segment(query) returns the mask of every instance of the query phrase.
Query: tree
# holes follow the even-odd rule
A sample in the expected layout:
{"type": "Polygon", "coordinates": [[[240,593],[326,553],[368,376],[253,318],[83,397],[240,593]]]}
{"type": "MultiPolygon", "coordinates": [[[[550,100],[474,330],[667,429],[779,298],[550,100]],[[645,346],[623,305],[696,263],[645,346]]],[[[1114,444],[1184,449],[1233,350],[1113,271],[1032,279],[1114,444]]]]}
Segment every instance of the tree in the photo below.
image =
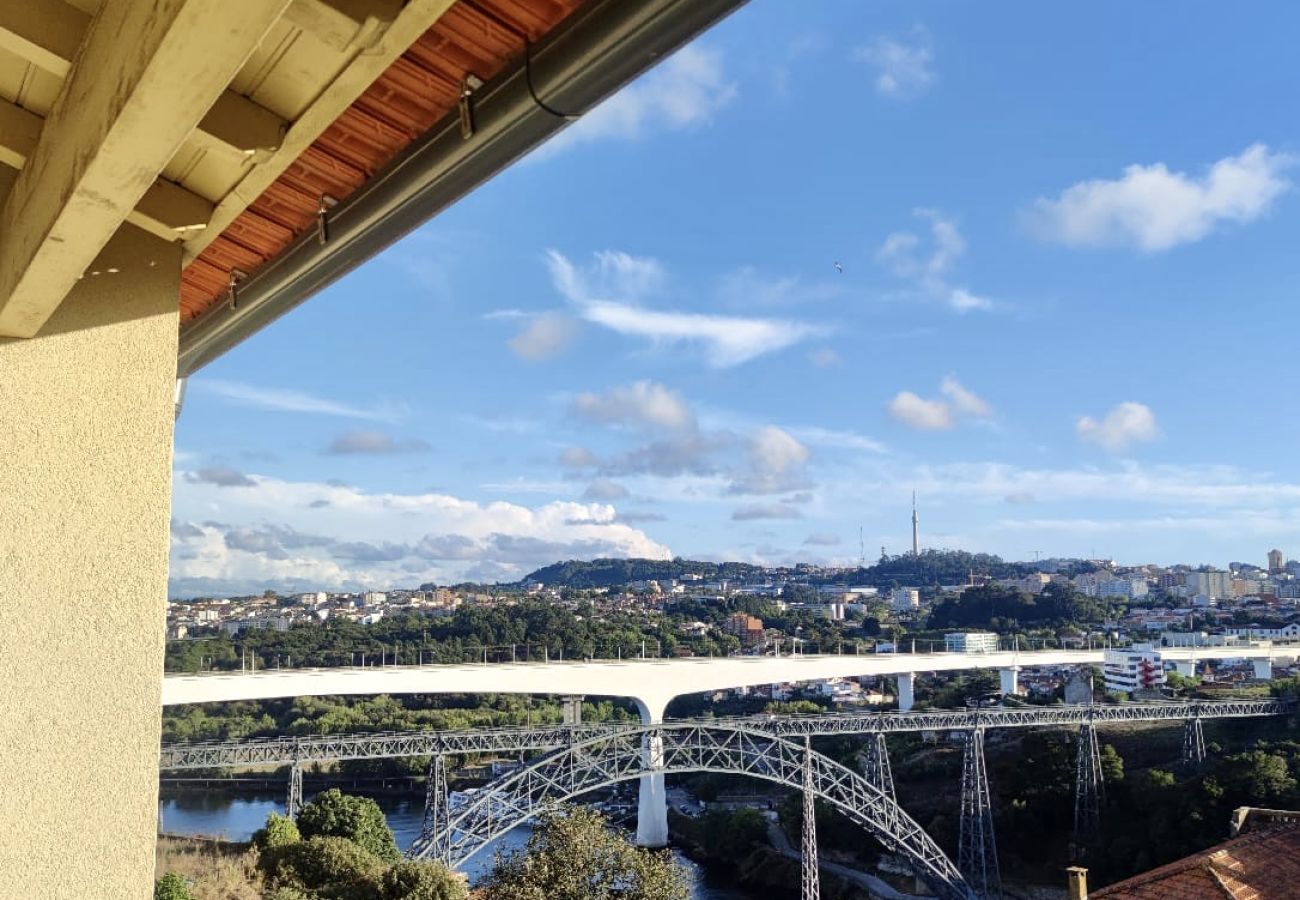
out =
{"type": "Polygon", "coordinates": [[[273,873],[279,886],[307,889],[340,900],[374,900],[376,883],[385,870],[385,864],[378,856],[349,839],[335,836],[311,837],[284,848],[278,856],[273,873]]]}
{"type": "Polygon", "coordinates": [[[263,828],[256,831],[252,836],[251,842],[261,851],[274,850],[296,843],[302,838],[299,828],[291,818],[274,813],[270,813],[263,828]]]}
{"type": "Polygon", "coordinates": [[[342,794],[336,787],[320,794],[300,811],[297,826],[303,838],[334,836],[347,838],[385,862],[396,862],[402,858],[392,833],[382,811],[372,799],[342,794]]]}
{"type": "Polygon", "coordinates": [[[656,852],[634,847],[627,838],[612,831],[602,815],[583,807],[570,807],[543,814],[524,851],[500,858],[481,889],[483,900],[687,900],[689,890],[683,869],[665,852],[656,852]]]}
{"type": "Polygon", "coordinates": [[[466,900],[468,893],[463,881],[441,864],[409,861],[403,861],[389,868],[380,880],[379,900],[466,900]]]}
{"type": "Polygon", "coordinates": [[[180,874],[170,873],[165,875],[156,882],[154,893],[154,900],[193,900],[193,896],[186,881],[180,874]]]}

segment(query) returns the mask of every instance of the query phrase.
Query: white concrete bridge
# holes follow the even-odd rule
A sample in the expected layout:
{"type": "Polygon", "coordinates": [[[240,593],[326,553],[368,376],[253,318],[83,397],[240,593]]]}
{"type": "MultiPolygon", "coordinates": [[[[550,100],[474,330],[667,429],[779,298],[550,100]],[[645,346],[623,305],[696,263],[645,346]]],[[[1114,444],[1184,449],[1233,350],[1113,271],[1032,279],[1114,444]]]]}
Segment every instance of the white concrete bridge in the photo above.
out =
{"type": "MultiPolygon", "coordinates": [[[[915,676],[919,673],[988,669],[1000,670],[1003,693],[1017,693],[1017,677],[1021,668],[1097,664],[1103,662],[1103,648],[1020,652],[840,655],[690,659],[641,659],[610,661],[395,666],[320,669],[292,669],[222,674],[170,675],[163,680],[162,705],[328,695],[508,693],[512,694],[623,696],[635,702],[645,725],[661,724],[668,702],[679,696],[708,691],[784,683],[814,682],[837,677],[890,676],[897,678],[900,710],[913,707],[915,676]]],[[[1260,678],[1270,678],[1273,659],[1296,658],[1300,648],[1246,647],[1162,648],[1161,655],[1189,676],[1197,662],[1213,659],[1251,659],[1260,678]]],[[[667,841],[666,792],[662,773],[642,776],[637,842],[647,846],[663,846],[667,841]]],[[[663,749],[647,745],[646,756],[656,758],[663,749]]]]}

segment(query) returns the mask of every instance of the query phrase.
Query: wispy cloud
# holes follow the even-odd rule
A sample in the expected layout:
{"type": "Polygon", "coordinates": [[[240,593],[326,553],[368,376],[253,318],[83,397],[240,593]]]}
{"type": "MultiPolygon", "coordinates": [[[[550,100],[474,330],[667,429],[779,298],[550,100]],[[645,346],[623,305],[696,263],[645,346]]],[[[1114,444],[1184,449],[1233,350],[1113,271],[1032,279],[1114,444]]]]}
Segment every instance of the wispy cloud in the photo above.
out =
{"type": "Polygon", "coordinates": [[[828,332],[825,327],[791,320],[741,317],[693,312],[656,310],[622,299],[609,299],[592,288],[600,284],[623,290],[622,296],[638,296],[650,292],[662,277],[662,268],[651,261],[639,260],[626,254],[599,254],[590,270],[580,270],[561,253],[549,251],[548,262],[554,287],[575,306],[584,319],[624,335],[643,338],[655,344],[695,344],[704,347],[707,364],[717,367],[735,366],[828,332]]]}
{"type": "Polygon", "coordinates": [[[373,430],[352,430],[338,435],[331,442],[327,449],[328,453],[339,455],[385,455],[389,454],[423,452],[431,449],[428,443],[418,439],[399,439],[385,432],[373,430]]]}
{"type": "Polygon", "coordinates": [[[1025,215],[1032,231],[1043,239],[1075,247],[1130,246],[1146,252],[1160,252],[1181,244],[1198,242],[1223,225],[1248,223],[1269,213],[1276,200],[1293,186],[1281,173],[1297,163],[1296,156],[1271,151],[1265,144],[1256,143],[1237,155],[1220,159],[1198,177],[1171,170],[1163,163],[1129,165],[1119,179],[1082,181],[1066,189],[1055,199],[1039,198],[1025,215]]]}
{"type": "Polygon", "coordinates": [[[520,358],[531,361],[542,361],[554,358],[562,354],[571,345],[579,330],[578,323],[570,317],[558,312],[545,312],[532,317],[519,333],[508,341],[509,348],[520,358]]]}
{"type": "Polygon", "coordinates": [[[987,311],[996,308],[994,301],[951,283],[950,273],[955,263],[966,252],[966,243],[955,221],[935,209],[917,208],[912,213],[929,224],[929,253],[924,252],[922,238],[912,231],[900,231],[889,234],[876,253],[876,261],[897,277],[913,284],[924,298],[943,303],[956,312],[987,311]]]}
{"type": "Polygon", "coordinates": [[[1090,416],[1082,416],[1076,424],[1076,432],[1081,440],[1096,443],[1113,452],[1119,452],[1127,449],[1135,443],[1152,441],[1158,437],[1159,431],[1154,413],[1149,407],[1141,403],[1130,401],[1117,404],[1099,421],[1090,416]]]}
{"type": "Polygon", "coordinates": [[[405,410],[394,406],[381,406],[366,408],[349,405],[296,390],[262,387],[239,382],[216,379],[201,379],[194,382],[192,386],[240,405],[271,411],[322,415],[396,423],[405,416],[405,410]]]}
{"type": "Polygon", "coordinates": [[[932,67],[934,55],[931,37],[925,28],[917,26],[906,39],[880,36],[853,51],[853,58],[872,67],[876,73],[874,86],[877,93],[890,99],[903,100],[915,98],[926,92],[937,79],[932,67]]]}
{"type": "Polygon", "coordinates": [[[802,518],[802,513],[796,508],[783,504],[754,504],[742,506],[734,510],[731,517],[733,521],[785,520],[802,518]]]}
{"type": "Polygon", "coordinates": [[[831,429],[815,426],[788,427],[789,432],[798,438],[810,444],[827,447],[854,450],[861,450],[879,454],[888,454],[889,450],[886,444],[873,438],[853,432],[831,429]]]}
{"type": "Polygon", "coordinates": [[[571,408],[575,415],[588,421],[601,424],[635,425],[679,431],[696,429],[695,415],[681,395],[658,383],[644,380],[624,386],[614,387],[600,394],[584,393],[575,398],[571,408]]]}
{"type": "Polygon", "coordinates": [[[726,73],[722,51],[690,43],[644,76],[613,95],[546,143],[535,156],[544,157],[579,144],[607,140],[637,141],[657,132],[685,130],[706,125],[738,95],[738,87],[726,73]]]}

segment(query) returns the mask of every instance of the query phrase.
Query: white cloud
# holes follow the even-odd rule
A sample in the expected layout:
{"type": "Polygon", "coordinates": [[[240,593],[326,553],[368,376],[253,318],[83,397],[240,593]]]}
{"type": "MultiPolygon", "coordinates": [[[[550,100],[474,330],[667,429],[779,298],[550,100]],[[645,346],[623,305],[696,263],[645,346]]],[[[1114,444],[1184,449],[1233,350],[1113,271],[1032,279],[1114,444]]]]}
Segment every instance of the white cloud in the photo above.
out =
{"type": "Polygon", "coordinates": [[[723,55],[720,51],[692,44],[681,49],[643,77],[619,91],[548,141],[537,156],[546,156],[578,144],[610,139],[637,140],[662,131],[679,131],[707,124],[738,95],[737,87],[725,72],[723,55]]]}
{"type": "Polygon", "coordinates": [[[521,331],[508,341],[509,348],[520,358],[531,361],[542,361],[554,358],[566,350],[578,333],[578,323],[569,316],[555,312],[546,312],[533,317],[521,331]]]}
{"type": "Polygon", "coordinates": [[[769,425],[758,428],[750,437],[748,445],[748,468],[728,487],[728,494],[766,494],[779,493],[808,487],[808,482],[803,476],[803,468],[812,456],[808,448],[786,430],[769,425]]]}
{"type": "Polygon", "coordinates": [[[874,85],[878,94],[894,99],[909,99],[922,95],[935,82],[936,76],[931,67],[934,56],[929,32],[918,26],[912,33],[910,40],[879,37],[853,51],[854,59],[872,66],[876,71],[874,85]]]}
{"type": "Polygon", "coordinates": [[[966,243],[955,221],[935,209],[915,208],[912,215],[929,223],[929,253],[924,255],[921,236],[909,231],[894,232],[887,236],[875,254],[876,261],[897,277],[913,283],[917,291],[928,300],[942,303],[958,313],[993,310],[997,306],[995,302],[951,283],[948,275],[966,250],[966,243]]]}
{"type": "Polygon", "coordinates": [[[836,546],[842,543],[841,538],[836,534],[824,532],[817,532],[809,535],[802,543],[806,546],[836,546]]]}
{"type": "Polygon", "coordinates": [[[829,348],[820,348],[809,353],[809,359],[812,364],[820,368],[829,368],[841,366],[843,364],[843,360],[839,354],[833,349],[829,348]]]}
{"type": "Polygon", "coordinates": [[[959,414],[979,418],[989,418],[993,416],[993,409],[989,403],[965,387],[952,375],[948,375],[942,380],[940,388],[942,394],[947,397],[954,410],[959,414]]]}
{"type": "Polygon", "coordinates": [[[918,430],[946,430],[951,428],[961,419],[991,420],[995,414],[993,408],[987,401],[964,386],[952,375],[948,375],[941,381],[940,392],[946,399],[926,399],[911,391],[900,391],[890,402],[887,407],[891,416],[901,423],[918,430]]]}
{"type": "Polygon", "coordinates": [[[1114,406],[1100,422],[1090,416],[1082,416],[1075,425],[1079,439],[1096,443],[1113,452],[1123,451],[1135,443],[1152,441],[1160,434],[1154,414],[1150,408],[1142,403],[1127,401],[1114,406]]]}
{"type": "Polygon", "coordinates": [[[888,412],[896,420],[909,427],[920,430],[948,430],[954,425],[952,411],[946,403],[936,400],[927,400],[910,391],[902,390],[888,403],[888,412]]]}
{"type": "Polygon", "coordinates": [[[555,289],[576,306],[583,319],[624,335],[645,338],[656,344],[690,343],[704,345],[708,364],[718,367],[735,366],[827,332],[822,327],[791,320],[740,317],[691,312],[654,310],[622,299],[647,294],[656,289],[662,280],[662,270],[657,263],[618,253],[598,254],[594,266],[581,271],[559,252],[549,251],[548,264],[555,289]],[[621,299],[609,299],[605,291],[615,292],[621,299]]]}
{"type": "Polygon", "coordinates": [[[582,499],[586,501],[605,502],[626,499],[631,496],[629,490],[619,483],[606,479],[597,479],[589,484],[583,494],[582,499]]]}
{"type": "Polygon", "coordinates": [[[218,379],[196,378],[191,386],[245,406],[273,411],[327,415],[331,416],[393,422],[403,418],[405,411],[399,408],[382,406],[373,408],[365,408],[352,406],[291,389],[266,388],[243,383],[218,379]]]}
{"type": "Polygon", "coordinates": [[[176,479],[171,576],[173,594],[228,593],[266,589],[359,589],[417,585],[425,581],[453,582],[476,570],[514,578],[558,559],[603,556],[670,557],[669,549],[619,520],[608,504],[555,501],[532,507],[506,502],[482,503],[437,493],[406,494],[372,493],[356,488],[309,482],[284,481],[259,475],[249,479],[253,484],[235,492],[184,473],[176,479]]]}
{"type": "Polygon", "coordinates": [[[1146,252],[1156,252],[1201,240],[1224,223],[1248,223],[1268,213],[1276,200],[1292,186],[1282,173],[1297,162],[1293,155],[1272,152],[1265,144],[1254,144],[1238,155],[1219,159],[1201,177],[1170,171],[1164,163],[1127,166],[1119,179],[1083,181],[1065,189],[1057,199],[1039,198],[1028,213],[1029,224],[1039,237],[1071,246],[1134,246],[1146,252]]]}
{"type": "Polygon", "coordinates": [[[387,454],[428,451],[430,447],[426,442],[416,439],[397,439],[385,432],[370,430],[353,430],[337,435],[329,446],[327,452],[340,455],[357,454],[387,454]]]}
{"type": "Polygon", "coordinates": [[[680,395],[658,383],[642,380],[626,386],[612,388],[603,394],[583,393],[575,399],[572,406],[574,413],[589,421],[604,424],[640,425],[671,430],[692,430],[696,427],[694,414],[680,395]]]}

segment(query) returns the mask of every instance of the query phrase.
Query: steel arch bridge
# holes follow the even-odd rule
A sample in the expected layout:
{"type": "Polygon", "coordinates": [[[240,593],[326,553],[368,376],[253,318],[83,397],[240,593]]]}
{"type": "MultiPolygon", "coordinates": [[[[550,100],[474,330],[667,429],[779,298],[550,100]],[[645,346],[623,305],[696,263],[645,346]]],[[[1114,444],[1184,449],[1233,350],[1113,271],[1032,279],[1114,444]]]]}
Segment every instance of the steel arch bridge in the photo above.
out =
{"type": "Polygon", "coordinates": [[[555,750],[531,764],[484,787],[463,808],[430,817],[434,825],[419,836],[407,854],[413,858],[437,858],[455,867],[469,859],[493,840],[552,806],[593,790],[653,774],[712,772],[748,775],[803,791],[806,753],[810,763],[813,792],[911,862],[920,877],[944,900],[972,900],[975,896],[957,868],[932,839],[897,803],[860,775],[821,754],[807,752],[801,743],[742,727],[698,724],[663,724],[605,734],[555,750]]]}

